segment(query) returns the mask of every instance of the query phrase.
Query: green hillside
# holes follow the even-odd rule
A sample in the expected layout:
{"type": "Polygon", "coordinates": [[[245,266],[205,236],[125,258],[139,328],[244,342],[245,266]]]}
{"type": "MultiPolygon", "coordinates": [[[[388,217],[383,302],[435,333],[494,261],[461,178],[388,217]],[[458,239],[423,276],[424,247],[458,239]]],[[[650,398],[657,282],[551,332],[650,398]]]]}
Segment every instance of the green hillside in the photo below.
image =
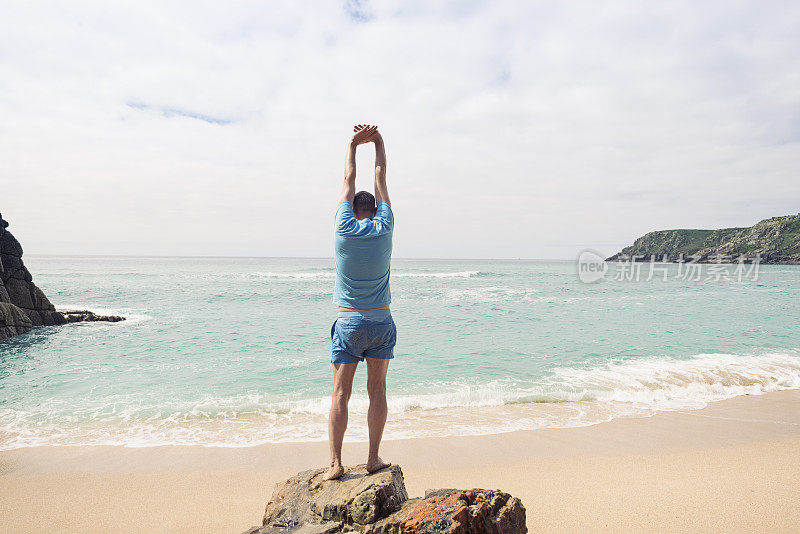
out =
{"type": "Polygon", "coordinates": [[[664,230],[651,232],[637,239],[632,246],[626,247],[620,252],[611,257],[606,261],[650,261],[652,255],[657,261],[672,261],[689,260],[688,256],[695,256],[699,262],[736,262],[741,255],[751,260],[759,256],[761,263],[769,264],[800,264],[800,214],[762,220],[751,227],[739,228],[728,228],[713,230],[687,229],[664,230]]]}

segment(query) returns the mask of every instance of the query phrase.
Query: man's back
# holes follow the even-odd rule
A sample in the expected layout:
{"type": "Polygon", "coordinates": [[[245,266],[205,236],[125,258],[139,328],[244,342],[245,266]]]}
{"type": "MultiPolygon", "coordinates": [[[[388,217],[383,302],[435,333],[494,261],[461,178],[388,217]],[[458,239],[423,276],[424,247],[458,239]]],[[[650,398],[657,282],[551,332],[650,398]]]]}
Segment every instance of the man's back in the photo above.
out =
{"type": "Polygon", "coordinates": [[[388,202],[378,202],[376,214],[372,219],[356,219],[351,202],[341,202],[335,215],[335,257],[336,279],[333,298],[334,304],[345,308],[362,309],[378,308],[388,306],[391,299],[389,284],[392,237],[394,223],[393,214],[388,202]]]}

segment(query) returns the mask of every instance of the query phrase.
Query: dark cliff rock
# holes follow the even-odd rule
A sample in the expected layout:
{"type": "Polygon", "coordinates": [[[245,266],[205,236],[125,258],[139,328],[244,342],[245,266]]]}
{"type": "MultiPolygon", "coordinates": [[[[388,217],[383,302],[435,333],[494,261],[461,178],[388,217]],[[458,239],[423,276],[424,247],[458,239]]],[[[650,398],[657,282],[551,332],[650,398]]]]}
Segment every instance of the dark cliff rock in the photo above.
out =
{"type": "Polygon", "coordinates": [[[651,257],[656,261],[693,261],[701,263],[736,263],[741,257],[745,262],[753,261],[756,257],[761,264],[800,264],[800,214],[762,220],[751,227],[710,230],[688,229],[666,230],[651,232],[637,239],[632,246],[626,247],[620,252],[608,258],[607,261],[651,261],[651,257]]]}
{"type": "Polygon", "coordinates": [[[87,321],[117,321],[125,319],[117,316],[99,316],[87,311],[73,312],[59,312],[36,285],[32,282],[32,277],[22,261],[23,250],[19,242],[7,229],[9,225],[0,215],[0,339],[28,332],[33,326],[60,325],[68,322],[87,321]]]}
{"type": "Polygon", "coordinates": [[[525,510],[520,500],[498,490],[473,489],[469,490],[450,489],[428,490],[423,498],[408,499],[400,466],[393,466],[369,475],[363,466],[347,467],[345,473],[338,480],[326,481],[322,479],[327,469],[304,471],[277,486],[266,508],[262,525],[248,530],[245,534],[317,534],[347,532],[374,534],[449,533],[456,534],[514,534],[527,532],[525,510]]]}
{"type": "MultiPolygon", "coordinates": [[[[66,320],[55,308],[40,289],[33,283],[31,274],[24,265],[22,261],[23,250],[19,242],[7,229],[8,223],[3,221],[0,236],[0,278],[9,302],[21,309],[29,317],[32,326],[65,324],[66,320]]],[[[3,218],[0,214],[0,222],[3,218]]]]}
{"type": "Polygon", "coordinates": [[[18,307],[10,303],[2,300],[2,295],[0,295],[0,339],[6,338],[25,333],[31,330],[32,324],[30,319],[27,314],[18,307]]]}
{"type": "MultiPolygon", "coordinates": [[[[13,265],[16,261],[17,256],[9,254],[7,260],[5,254],[0,254],[0,340],[5,338],[28,332],[32,327],[32,322],[27,313],[13,303],[10,294],[5,285],[5,262],[13,265]]],[[[0,216],[0,252],[6,249],[3,244],[9,248],[9,252],[16,252],[18,248],[21,257],[21,248],[13,237],[6,229],[10,225],[0,216]]]]}

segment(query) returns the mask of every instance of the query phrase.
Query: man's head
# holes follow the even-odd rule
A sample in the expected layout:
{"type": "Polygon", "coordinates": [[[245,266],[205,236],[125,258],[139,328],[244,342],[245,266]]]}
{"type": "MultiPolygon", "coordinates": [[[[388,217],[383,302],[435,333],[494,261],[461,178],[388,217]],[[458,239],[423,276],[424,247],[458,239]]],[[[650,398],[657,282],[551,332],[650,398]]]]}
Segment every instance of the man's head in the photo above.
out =
{"type": "Polygon", "coordinates": [[[361,191],[355,194],[353,202],[353,207],[354,213],[357,219],[362,220],[366,218],[371,218],[375,216],[377,209],[375,198],[372,194],[366,191],[361,191]]]}

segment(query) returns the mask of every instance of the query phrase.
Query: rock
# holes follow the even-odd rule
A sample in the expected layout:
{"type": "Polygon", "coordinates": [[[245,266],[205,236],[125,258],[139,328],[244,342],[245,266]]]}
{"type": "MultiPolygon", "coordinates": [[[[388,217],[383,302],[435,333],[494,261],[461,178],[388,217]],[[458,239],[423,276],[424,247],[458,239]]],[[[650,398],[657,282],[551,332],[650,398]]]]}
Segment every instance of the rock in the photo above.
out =
{"type": "Polygon", "coordinates": [[[327,469],[303,471],[277,487],[266,507],[261,534],[276,532],[300,532],[299,527],[304,526],[303,532],[328,532],[330,528],[337,528],[333,532],[341,531],[341,526],[356,524],[364,525],[382,518],[399,509],[407,497],[400,468],[396,465],[370,475],[363,466],[349,467],[339,479],[332,481],[322,480],[327,469]]]}
{"type": "Polygon", "coordinates": [[[25,267],[22,261],[22,247],[13,235],[7,229],[8,223],[0,217],[0,286],[4,286],[0,294],[6,296],[10,302],[27,314],[33,326],[64,324],[66,320],[62,315],[58,313],[42,291],[33,283],[31,274],[25,267]]]}
{"type": "Polygon", "coordinates": [[[469,490],[444,489],[426,492],[425,497],[409,499],[406,492],[400,467],[396,465],[369,475],[361,465],[346,468],[344,475],[336,480],[325,482],[322,478],[327,469],[304,471],[278,485],[266,507],[262,526],[249,529],[245,534],[276,534],[280,533],[311,534],[358,532],[373,534],[451,533],[477,534],[482,533],[513,534],[527,532],[525,510],[520,500],[498,490],[473,489],[469,490]]]}
{"type": "Polygon", "coordinates": [[[68,323],[81,322],[94,322],[98,321],[115,322],[124,321],[125,317],[113,315],[99,315],[87,310],[60,310],[59,312],[65,319],[68,323]]]}
{"type": "Polygon", "coordinates": [[[23,310],[11,303],[0,301],[0,339],[6,338],[25,333],[31,330],[32,326],[32,322],[28,315],[23,310]]]}
{"type": "Polygon", "coordinates": [[[438,533],[443,532],[458,534],[506,534],[527,532],[525,508],[519,499],[498,490],[473,489],[469,490],[450,489],[427,491],[425,497],[406,501],[399,511],[371,525],[365,532],[372,534],[438,533]]]}
{"type": "Polygon", "coordinates": [[[125,319],[122,317],[97,315],[88,311],[72,311],[63,313],[55,310],[55,308],[42,291],[33,283],[31,274],[24,265],[22,258],[23,250],[16,238],[7,230],[8,224],[0,214],[0,304],[10,304],[12,307],[4,306],[0,313],[0,339],[27,332],[34,326],[62,325],[68,322],[87,321],[107,321],[116,322],[125,319]]]}
{"type": "MultiPolygon", "coordinates": [[[[13,266],[22,263],[14,256],[6,256],[0,253],[0,340],[27,332],[31,330],[33,323],[29,315],[22,309],[13,302],[11,294],[5,286],[4,279],[7,271],[6,266],[13,266]]],[[[15,250],[18,248],[18,243],[14,244],[17,240],[10,241],[14,237],[9,238],[10,234],[4,229],[8,227],[8,222],[3,220],[0,214],[0,243],[10,243],[9,248],[15,250]]]]}
{"type": "Polygon", "coordinates": [[[31,296],[31,284],[23,280],[11,277],[3,281],[7,291],[12,302],[19,307],[28,310],[33,310],[34,308],[33,300],[31,296]]]}

